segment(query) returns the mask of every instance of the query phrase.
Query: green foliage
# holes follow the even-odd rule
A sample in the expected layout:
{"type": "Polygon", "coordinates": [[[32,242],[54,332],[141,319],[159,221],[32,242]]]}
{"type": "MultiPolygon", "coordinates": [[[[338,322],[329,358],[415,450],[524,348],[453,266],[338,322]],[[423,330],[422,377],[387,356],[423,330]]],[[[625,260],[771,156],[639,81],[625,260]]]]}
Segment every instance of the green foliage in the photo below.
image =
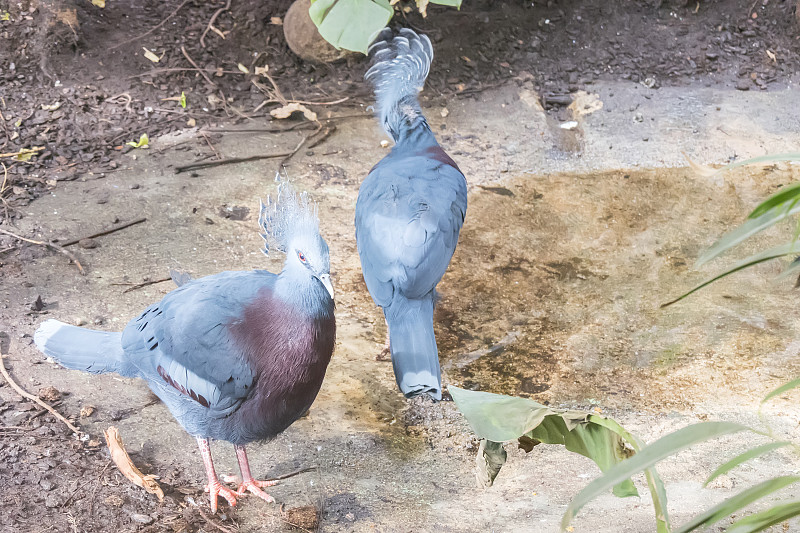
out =
{"type": "MultiPolygon", "coordinates": [[[[752,236],[788,218],[800,213],[800,182],[783,188],[756,207],[750,214],[747,221],[721,238],[697,259],[695,264],[697,268],[737,246],[752,236]]],[[[719,279],[759,263],[786,256],[800,253],[800,243],[798,239],[799,226],[790,242],[755,254],[740,261],[720,274],[706,280],[673,300],[662,305],[664,307],[675,303],[719,279]]],[[[785,154],[768,155],[730,164],[710,173],[699,167],[699,171],[708,174],[717,174],[737,167],[783,161],[800,161],[800,153],[789,153],[785,154]]],[[[800,264],[791,263],[781,276],[792,274],[800,270],[800,264]]]]}
{"type": "MultiPolygon", "coordinates": [[[[603,472],[608,472],[626,463],[625,459],[641,449],[642,443],[612,419],[588,412],[552,409],[531,400],[483,392],[470,391],[450,386],[449,390],[457,406],[482,441],[476,461],[478,465],[478,479],[485,485],[491,485],[506,459],[506,454],[500,443],[508,441],[517,441],[520,447],[530,452],[539,443],[563,445],[568,450],[593,460],[603,472]]],[[[646,474],[655,506],[659,532],[669,531],[666,507],[666,496],[663,484],[654,469],[647,468],[646,474]]],[[[629,476],[621,476],[602,490],[613,489],[614,494],[620,497],[637,496],[638,492],[629,476]]]]}
{"type": "MultiPolygon", "coordinates": [[[[737,424],[726,422],[706,422],[683,428],[667,435],[650,445],[643,448],[633,457],[615,466],[590,483],[573,499],[563,517],[562,528],[566,528],[581,507],[621,479],[625,479],[684,449],[701,442],[728,434],[747,430],[757,434],[769,436],[773,433],[770,429],[765,433],[737,424]]],[[[747,506],[766,497],[787,486],[800,481],[800,476],[788,475],[766,480],[737,494],[700,514],[676,529],[674,533],[684,533],[709,526],[725,518],[739,513],[747,506]]],[[[760,531],[800,514],[800,501],[775,505],[763,511],[750,515],[735,522],[727,531],[743,533],[760,531]]],[[[714,471],[707,480],[706,484],[718,476],[751,459],[782,447],[792,446],[797,453],[798,446],[789,442],[772,439],[772,442],[756,446],[726,462],[714,471]]],[[[773,390],[762,400],[762,404],[772,398],[800,386],[800,378],[773,390]]]]}
{"type": "MultiPolygon", "coordinates": [[[[342,48],[366,54],[369,46],[381,30],[388,24],[394,13],[394,9],[388,0],[311,0],[309,15],[323,38],[338,49],[342,48]]],[[[462,0],[430,0],[430,4],[437,4],[451,6],[459,8],[462,0]]],[[[418,2],[422,13],[429,2],[418,2]]]]}

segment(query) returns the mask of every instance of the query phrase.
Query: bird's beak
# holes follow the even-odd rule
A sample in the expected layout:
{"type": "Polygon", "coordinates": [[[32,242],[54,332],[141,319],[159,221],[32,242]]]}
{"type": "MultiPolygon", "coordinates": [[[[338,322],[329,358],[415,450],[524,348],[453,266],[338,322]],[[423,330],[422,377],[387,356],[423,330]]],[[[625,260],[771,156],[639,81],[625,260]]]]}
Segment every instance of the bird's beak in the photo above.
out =
{"type": "Polygon", "coordinates": [[[319,276],[318,278],[322,283],[330,295],[332,300],[334,299],[334,289],[330,277],[330,275],[326,273],[319,276]]]}

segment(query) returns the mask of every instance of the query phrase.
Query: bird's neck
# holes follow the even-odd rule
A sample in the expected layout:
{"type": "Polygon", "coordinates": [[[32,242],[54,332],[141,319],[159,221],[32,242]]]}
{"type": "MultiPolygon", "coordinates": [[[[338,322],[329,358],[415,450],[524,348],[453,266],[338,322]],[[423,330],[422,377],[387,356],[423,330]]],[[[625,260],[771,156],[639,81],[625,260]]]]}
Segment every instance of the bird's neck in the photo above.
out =
{"type": "Polygon", "coordinates": [[[323,284],[305,269],[298,271],[298,269],[284,268],[276,280],[275,295],[288,304],[312,315],[332,315],[332,301],[323,284]]]}
{"type": "Polygon", "coordinates": [[[395,148],[399,149],[410,148],[422,148],[438,144],[435,137],[424,117],[420,114],[413,119],[403,124],[403,127],[394,135],[396,144],[395,148]]]}

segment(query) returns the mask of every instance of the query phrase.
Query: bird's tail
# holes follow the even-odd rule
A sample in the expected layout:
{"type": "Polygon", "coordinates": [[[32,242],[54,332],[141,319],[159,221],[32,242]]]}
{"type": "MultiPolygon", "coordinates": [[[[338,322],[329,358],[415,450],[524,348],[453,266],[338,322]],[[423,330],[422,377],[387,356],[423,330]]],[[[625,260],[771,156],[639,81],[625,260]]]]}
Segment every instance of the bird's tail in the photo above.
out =
{"type": "Polygon", "coordinates": [[[383,127],[397,143],[405,129],[413,128],[417,123],[425,123],[417,97],[424,85],[433,57],[433,48],[427,36],[417,34],[412,30],[406,28],[400,29],[396,36],[390,28],[385,28],[379,35],[376,42],[368,49],[373,63],[364,78],[372,84],[375,92],[377,113],[383,127]]]}
{"type": "Polygon", "coordinates": [[[395,297],[394,302],[384,310],[390,334],[391,357],[397,384],[405,396],[410,398],[422,394],[427,394],[435,400],[442,400],[441,374],[433,325],[433,297],[420,300],[410,300],[400,297],[395,297]]]}
{"type": "Polygon", "coordinates": [[[121,332],[106,332],[91,330],[69,325],[56,320],[50,319],[41,324],[34,335],[34,342],[39,350],[54,359],[63,366],[67,368],[93,373],[115,372],[125,376],[136,376],[136,369],[126,362],[121,341],[121,332]]]}

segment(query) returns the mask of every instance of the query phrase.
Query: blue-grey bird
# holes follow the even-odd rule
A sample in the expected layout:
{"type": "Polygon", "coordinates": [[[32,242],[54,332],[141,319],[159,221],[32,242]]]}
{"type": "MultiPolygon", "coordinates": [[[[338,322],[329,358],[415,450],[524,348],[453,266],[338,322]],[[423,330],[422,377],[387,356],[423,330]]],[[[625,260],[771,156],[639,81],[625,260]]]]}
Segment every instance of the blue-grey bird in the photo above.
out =
{"type": "Polygon", "coordinates": [[[395,34],[387,27],[370,49],[373,64],[364,77],[373,85],[376,97],[376,113],[383,127],[394,139],[396,145],[371,171],[360,187],[355,214],[356,238],[365,282],[373,299],[383,310],[388,328],[391,358],[397,383],[401,391],[408,397],[426,394],[436,400],[442,399],[441,375],[433,323],[435,289],[445,272],[454,252],[467,209],[467,187],[465,178],[454,161],[442,150],[422,113],[417,96],[423,87],[433,56],[431,41],[407,28],[395,34]]]}
{"type": "Polygon", "coordinates": [[[33,336],[37,347],[65,367],[92,373],[115,372],[123,376],[143,378],[183,427],[197,439],[206,468],[212,511],[216,511],[218,494],[235,506],[237,498],[249,491],[267,501],[275,501],[261,489],[277,482],[255,480],[250,472],[245,446],[249,442],[271,439],[281,433],[310,407],[320,388],[335,345],[334,300],[330,274],[328,246],[319,233],[316,206],[304,195],[297,195],[287,183],[280,184],[277,201],[262,207],[259,221],[265,241],[265,254],[273,247],[287,253],[283,269],[278,276],[265,270],[224,272],[193,280],[178,277],[179,286],[130,322],[122,333],[95,331],[68,325],[53,319],[44,322],[33,336]],[[208,439],[233,442],[243,479],[236,492],[221,483],[214,470],[208,439]]]}

